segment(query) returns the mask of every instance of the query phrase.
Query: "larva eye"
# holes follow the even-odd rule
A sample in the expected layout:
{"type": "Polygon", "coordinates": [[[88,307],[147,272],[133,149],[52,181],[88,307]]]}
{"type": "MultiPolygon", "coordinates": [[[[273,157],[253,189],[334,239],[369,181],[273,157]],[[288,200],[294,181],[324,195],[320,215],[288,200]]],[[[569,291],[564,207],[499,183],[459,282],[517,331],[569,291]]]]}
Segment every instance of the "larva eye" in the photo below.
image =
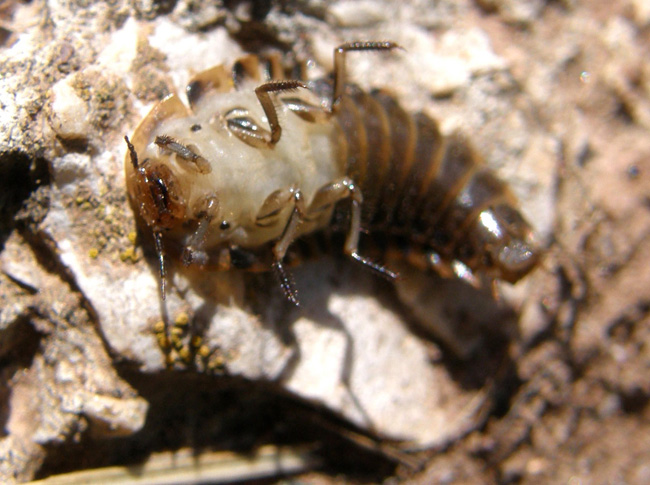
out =
{"type": "Polygon", "coordinates": [[[180,185],[176,177],[168,166],[160,163],[156,164],[145,161],[142,167],[145,176],[139,180],[135,190],[135,199],[140,207],[140,213],[149,227],[164,229],[172,228],[182,222],[186,213],[186,202],[181,190],[180,185]]]}

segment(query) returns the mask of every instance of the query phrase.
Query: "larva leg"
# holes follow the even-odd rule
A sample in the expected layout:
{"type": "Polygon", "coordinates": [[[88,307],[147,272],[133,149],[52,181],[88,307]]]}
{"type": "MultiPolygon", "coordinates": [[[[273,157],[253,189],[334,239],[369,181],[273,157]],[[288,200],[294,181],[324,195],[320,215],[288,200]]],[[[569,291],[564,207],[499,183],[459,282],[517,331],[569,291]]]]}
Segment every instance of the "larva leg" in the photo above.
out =
{"type": "Polygon", "coordinates": [[[427,260],[430,268],[443,278],[450,278],[455,277],[460,279],[477,289],[481,289],[483,285],[478,276],[465,264],[458,260],[454,260],[450,262],[447,261],[434,251],[430,251],[427,256],[427,260]]]}
{"type": "MultiPolygon", "coordinates": [[[[269,214],[275,214],[280,208],[282,204],[281,199],[286,200],[285,204],[293,202],[294,208],[282,236],[273,247],[274,259],[273,266],[282,288],[288,300],[299,306],[298,294],[291,277],[285,268],[282,262],[290,245],[296,237],[298,227],[302,221],[316,216],[341,200],[350,198],[352,203],[350,227],[344,246],[344,252],[355,260],[363,264],[387,279],[394,279],[399,276],[390,270],[362,256],[358,252],[359,235],[361,227],[361,211],[362,195],[360,190],[349,176],[320,188],[308,208],[306,206],[300,189],[289,188],[272,195],[273,203],[269,205],[269,210],[273,205],[273,209],[269,214]],[[288,201],[283,196],[291,193],[291,197],[288,201]]],[[[265,218],[266,211],[262,211],[261,220],[265,218]]]]}
{"type": "Polygon", "coordinates": [[[283,211],[293,203],[297,189],[294,185],[277,190],[268,196],[257,213],[255,222],[258,227],[267,227],[273,225],[278,224],[283,211]]]}
{"type": "Polygon", "coordinates": [[[345,176],[345,178],[329,184],[321,188],[316,194],[306,213],[306,217],[308,218],[346,198],[350,198],[351,202],[351,208],[350,227],[345,241],[344,252],[355,260],[363,264],[387,279],[394,279],[399,276],[389,269],[370,260],[360,255],[358,251],[359,236],[361,228],[361,204],[363,200],[361,191],[351,178],[345,176]]]}
{"type": "Polygon", "coordinates": [[[402,49],[397,43],[389,41],[381,41],[361,42],[357,41],[343,44],[334,49],[334,72],[333,95],[331,102],[331,111],[334,112],[337,110],[344,92],[346,76],[345,59],[346,53],[350,51],[385,50],[402,49]]]}
{"type": "Polygon", "coordinates": [[[282,262],[290,245],[295,238],[297,229],[305,214],[304,200],[301,191],[297,189],[292,189],[292,197],[294,208],[292,213],[281,237],[276,243],[273,248],[274,260],[273,267],[284,293],[288,300],[299,307],[299,301],[297,292],[291,276],[284,266],[282,262]]]}
{"type": "Polygon", "coordinates": [[[210,230],[211,223],[218,213],[219,206],[217,197],[213,195],[204,198],[199,207],[195,207],[198,220],[196,229],[190,238],[187,245],[183,251],[182,260],[184,265],[188,266],[193,263],[200,264],[205,264],[207,261],[207,255],[205,251],[205,240],[207,232],[210,230]]]}
{"type": "Polygon", "coordinates": [[[275,93],[285,91],[292,91],[298,88],[306,88],[305,84],[297,80],[284,80],[266,83],[259,86],[254,90],[267,118],[271,129],[271,135],[268,141],[269,146],[274,146],[280,140],[282,131],[279,122],[276,109],[270,96],[270,93],[275,93]]]}

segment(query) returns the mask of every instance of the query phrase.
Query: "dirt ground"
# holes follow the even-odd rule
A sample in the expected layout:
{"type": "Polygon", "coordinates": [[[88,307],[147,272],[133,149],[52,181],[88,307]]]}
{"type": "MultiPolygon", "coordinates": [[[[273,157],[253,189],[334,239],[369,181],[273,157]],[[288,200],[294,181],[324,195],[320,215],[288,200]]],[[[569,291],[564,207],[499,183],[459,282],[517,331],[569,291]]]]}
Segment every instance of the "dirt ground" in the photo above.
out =
{"type": "MultiPolygon", "coordinates": [[[[380,1],[153,1],[89,3],[13,0],[0,5],[1,64],[0,221],[0,482],[19,482],[110,466],[132,466],[161,459],[162,472],[131,468],[127,475],[178,482],[245,483],[504,483],[650,484],[650,37],[650,3],[646,0],[588,1],[572,0],[380,1]],[[398,285],[367,281],[336,259],[372,299],[395,314],[454,392],[445,407],[472,408],[471,419],[438,440],[400,439],[389,421],[399,421],[398,411],[376,430],[341,406],[277,382],[262,371],[259,379],[227,371],[227,352],[193,365],[154,366],[162,350],[147,343],[155,333],[137,330],[127,347],[115,345],[127,330],[111,326],[101,304],[102,286],[90,287],[84,271],[109,254],[120,255],[102,269],[117,286],[105,286],[105,293],[118,293],[122,275],[140,270],[155,295],[157,288],[150,250],[133,246],[135,225],[120,181],[124,133],[131,133],[143,111],[185,82],[182,55],[142,40],[143,33],[178,44],[216,35],[235,46],[221,57],[232,60],[244,51],[313,58],[316,72],[330,71],[331,46],[350,39],[394,39],[406,46],[404,55],[352,62],[351,74],[364,88],[388,86],[409,110],[422,110],[440,121],[443,131],[461,130],[520,198],[522,212],[531,222],[544,249],[539,267],[520,284],[500,286],[502,301],[432,275],[416,274],[398,285]],[[107,53],[93,36],[126,31],[130,21],[138,32],[137,55],[119,77],[122,50],[107,53]],[[185,449],[195,470],[174,476],[164,453],[185,449]],[[437,312],[446,323],[431,328],[430,314],[437,312]],[[119,167],[116,176],[104,164],[119,167]]],[[[300,319],[272,309],[281,298],[267,290],[264,276],[251,276],[234,301],[269,326],[300,319]]],[[[121,295],[106,295],[107,308],[138,297],[138,289],[125,284],[121,295]]],[[[296,276],[308,283],[311,270],[326,273],[327,263],[308,263],[296,276]]],[[[281,335],[279,348],[290,347],[301,337],[281,335]]],[[[325,293],[347,292],[347,280],[325,293]]],[[[118,479],[98,470],[103,484],[118,479]]],[[[150,297],[146,304],[157,310],[160,303],[150,297]]]]}

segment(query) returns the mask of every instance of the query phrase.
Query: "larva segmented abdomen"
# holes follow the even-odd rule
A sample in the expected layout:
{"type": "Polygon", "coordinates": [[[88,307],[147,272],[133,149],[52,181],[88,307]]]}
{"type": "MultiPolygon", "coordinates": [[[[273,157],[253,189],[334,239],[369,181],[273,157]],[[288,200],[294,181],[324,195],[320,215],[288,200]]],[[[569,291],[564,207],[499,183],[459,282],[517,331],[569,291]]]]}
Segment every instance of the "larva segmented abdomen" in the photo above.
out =
{"type": "Polygon", "coordinates": [[[337,117],[348,145],[348,173],[361,187],[364,198],[362,220],[374,240],[389,239],[412,251],[414,247],[434,265],[459,262],[472,270],[512,282],[519,280],[535,266],[538,258],[537,250],[532,243],[532,229],[516,209],[516,201],[507,186],[490,172],[467,140],[458,134],[443,138],[436,122],[422,113],[412,115],[403,110],[391,96],[381,91],[366,93],[352,86],[338,108],[337,117]]]}

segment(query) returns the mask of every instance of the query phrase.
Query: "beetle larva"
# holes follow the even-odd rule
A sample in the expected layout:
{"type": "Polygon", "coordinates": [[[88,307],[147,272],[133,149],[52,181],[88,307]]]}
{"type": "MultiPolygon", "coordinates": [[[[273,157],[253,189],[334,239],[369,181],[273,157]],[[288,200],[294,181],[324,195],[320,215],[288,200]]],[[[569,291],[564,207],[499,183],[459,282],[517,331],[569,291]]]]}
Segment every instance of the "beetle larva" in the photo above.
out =
{"type": "Polygon", "coordinates": [[[390,95],[380,91],[368,93],[345,83],[345,56],[348,51],[396,49],[393,42],[357,42],[340,45],[335,51],[334,77],[310,82],[285,79],[278,58],[260,59],[251,55],[238,61],[230,73],[221,65],[195,75],[187,87],[188,109],[175,94],[161,101],[138,126],[130,142],[127,137],[126,177],[129,196],[139,215],[153,233],[159,260],[162,296],[165,292],[165,254],[180,256],[184,264],[214,265],[219,269],[275,269],[287,298],[297,304],[297,296],[283,262],[294,240],[333,226],[333,221],[347,220],[343,252],[384,276],[394,278],[396,274],[358,253],[361,227],[382,249],[399,248],[443,274],[453,273],[473,283],[476,271],[490,278],[516,282],[534,267],[538,258],[530,226],[515,208],[515,200],[506,186],[484,167],[467,141],[457,135],[442,137],[435,122],[423,114],[408,115],[390,95]],[[351,204],[337,204],[347,198],[351,204]]]}

